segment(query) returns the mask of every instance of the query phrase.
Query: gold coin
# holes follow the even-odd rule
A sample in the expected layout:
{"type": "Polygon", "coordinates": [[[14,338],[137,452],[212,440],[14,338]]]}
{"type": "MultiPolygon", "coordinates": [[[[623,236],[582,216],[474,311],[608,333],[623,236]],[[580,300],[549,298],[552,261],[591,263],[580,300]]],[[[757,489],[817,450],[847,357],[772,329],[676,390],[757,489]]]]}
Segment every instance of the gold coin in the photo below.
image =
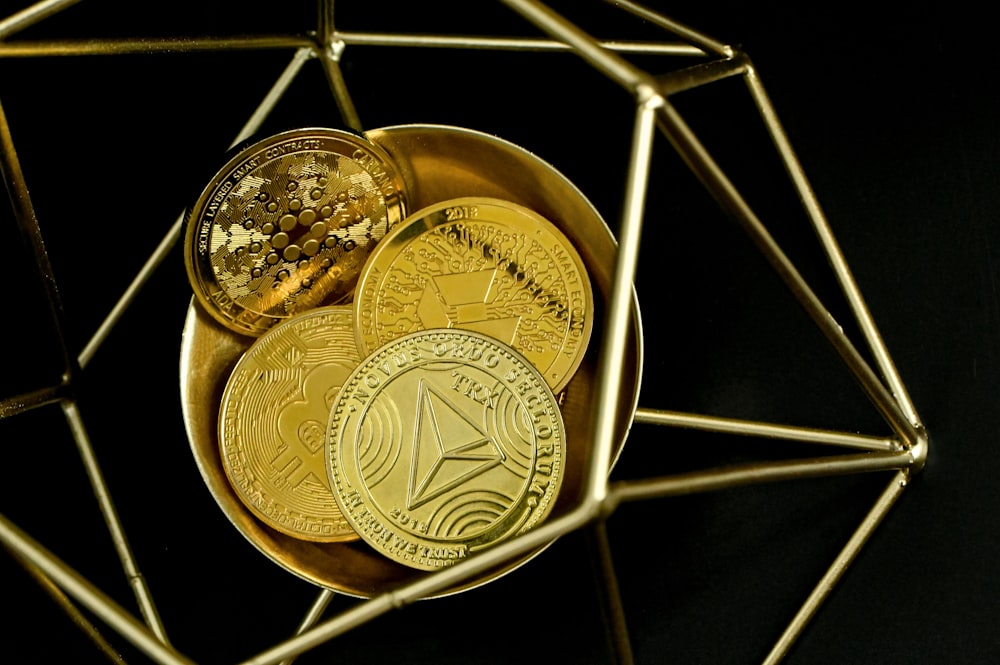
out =
{"type": "Polygon", "coordinates": [[[401,180],[384,150],[359,135],[331,129],[309,128],[275,134],[240,151],[213,178],[195,204],[188,219],[185,237],[185,257],[188,275],[199,302],[221,323],[241,334],[257,336],[277,322],[314,306],[344,302],[351,294],[361,268],[371,248],[404,214],[401,180]]]}
{"type": "Polygon", "coordinates": [[[341,510],[364,540],[393,560],[417,569],[432,570],[451,565],[534,526],[550,512],[562,480],[566,441],[562,418],[551,391],[538,371],[512,348],[484,335],[472,332],[441,329],[421,332],[392,341],[367,358],[345,383],[330,413],[327,443],[330,483],[341,510]]]}
{"type": "Polygon", "coordinates": [[[377,246],[361,273],[355,300],[359,347],[365,354],[402,335],[433,328],[453,328],[484,333],[514,348],[540,370],[548,385],[557,392],[567,385],[582,360],[591,334],[594,312],[593,294],[587,272],[573,245],[553,224],[532,210],[511,202],[493,198],[467,197],[445,201],[425,208],[407,218],[377,246]]]}
{"type": "Polygon", "coordinates": [[[312,309],[277,325],[255,341],[237,363],[224,389],[218,424],[222,463],[229,481],[241,501],[265,524],[288,535],[318,543],[357,539],[357,534],[343,517],[330,489],[323,450],[327,420],[337,392],[362,359],[354,343],[353,311],[348,305],[312,309]]]}

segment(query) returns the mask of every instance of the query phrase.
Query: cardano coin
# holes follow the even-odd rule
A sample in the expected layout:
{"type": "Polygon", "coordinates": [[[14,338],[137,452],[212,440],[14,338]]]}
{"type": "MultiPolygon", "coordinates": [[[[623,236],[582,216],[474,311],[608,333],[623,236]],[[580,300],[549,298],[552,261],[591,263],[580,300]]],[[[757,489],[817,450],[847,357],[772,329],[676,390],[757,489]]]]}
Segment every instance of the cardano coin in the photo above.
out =
{"type": "Polygon", "coordinates": [[[489,198],[462,198],[445,201],[415,212],[394,229],[374,250],[359,279],[355,302],[359,346],[365,354],[396,338],[422,329],[453,328],[484,333],[514,348],[540,370],[548,385],[557,392],[567,385],[582,360],[593,328],[594,302],[590,281],[583,263],[573,245],[558,228],[537,213],[515,203],[489,198]]]}
{"type": "Polygon", "coordinates": [[[371,354],[346,381],[331,411],[327,435],[328,470],[332,489],[343,514],[365,541],[391,559],[416,569],[433,570],[452,565],[535,526],[550,513],[563,477],[566,442],[562,418],[550,389],[536,368],[510,347],[480,333],[440,329],[416,333],[393,341],[371,354]]]}
{"type": "Polygon", "coordinates": [[[362,359],[354,342],[352,309],[348,306],[331,306],[311,310],[276,325],[253,343],[236,365],[224,389],[219,419],[219,437],[222,466],[238,498],[265,524],[285,534],[309,541],[330,542],[357,539],[357,534],[342,515],[330,489],[323,450],[327,420],[337,392],[362,359]]]}
{"type": "Polygon", "coordinates": [[[316,306],[345,303],[351,295],[362,266],[370,250],[405,214],[401,178],[384,150],[363,137],[341,130],[312,128],[275,134],[240,151],[218,172],[196,202],[186,223],[185,258],[188,275],[198,301],[213,317],[236,332],[257,337],[279,321],[316,306]]]}

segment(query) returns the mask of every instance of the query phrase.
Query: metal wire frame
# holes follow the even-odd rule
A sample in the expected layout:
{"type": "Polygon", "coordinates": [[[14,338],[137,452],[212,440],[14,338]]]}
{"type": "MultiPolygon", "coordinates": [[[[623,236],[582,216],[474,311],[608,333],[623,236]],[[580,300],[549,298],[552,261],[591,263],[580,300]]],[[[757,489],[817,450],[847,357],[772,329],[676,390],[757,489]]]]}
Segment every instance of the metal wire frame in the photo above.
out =
{"type": "MultiPolygon", "coordinates": [[[[322,590],[294,636],[246,661],[255,664],[290,662],[295,656],[380,615],[451,586],[538,547],[571,530],[589,527],[596,545],[617,662],[630,663],[633,657],[604,522],[621,503],[797,478],[876,471],[895,471],[891,480],[764,660],[772,665],[782,659],[928,456],[928,438],[844,257],[748,55],[628,0],[614,0],[616,6],[658,25],[681,42],[597,42],[566,19],[534,0],[502,0],[552,38],[527,39],[340,32],[334,25],[334,0],[319,0],[316,38],[282,36],[249,38],[79,41],[3,43],[4,39],[78,0],[44,0],[0,22],[0,58],[239,49],[295,49],[292,59],[233,143],[254,134],[308,58],[319,57],[346,124],[362,129],[338,64],[346,48],[353,45],[545,51],[572,51],[635,97],[635,122],[614,273],[597,381],[600,398],[595,415],[594,453],[582,501],[571,512],[465,562],[359,604],[320,623],[333,592],[322,590]],[[740,465],[610,484],[607,479],[616,434],[614,427],[623,358],[655,131],[660,130],[722,208],[740,224],[846,364],[893,431],[891,438],[644,408],[637,409],[634,422],[833,446],[849,451],[841,455],[740,465]],[[670,102],[670,95],[732,76],[742,77],[807,214],[876,365],[870,366],[670,102]],[[635,67],[619,54],[632,52],[701,57],[707,61],[657,77],[635,67]]],[[[182,213],[82,351],[76,354],[67,346],[62,303],[7,122],[0,104],[0,164],[18,224],[32,248],[63,355],[64,375],[60,384],[0,400],[0,417],[12,417],[46,404],[61,404],[143,617],[141,622],[0,514],[0,541],[94,642],[97,648],[114,657],[103,637],[66,596],[71,597],[159,663],[192,662],[172,648],[116,514],[73,396],[74,377],[89,363],[106,336],[181,235],[182,213]]]]}

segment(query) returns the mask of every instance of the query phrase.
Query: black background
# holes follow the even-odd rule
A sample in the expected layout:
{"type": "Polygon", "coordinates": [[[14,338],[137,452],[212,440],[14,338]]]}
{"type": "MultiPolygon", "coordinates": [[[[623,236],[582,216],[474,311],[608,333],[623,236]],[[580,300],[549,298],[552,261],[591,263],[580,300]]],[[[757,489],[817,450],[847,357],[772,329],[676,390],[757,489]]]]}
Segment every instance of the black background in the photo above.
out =
{"type": "MultiPolygon", "coordinates": [[[[724,42],[742,45],[753,59],[931,437],[930,458],[790,653],[788,663],[984,663],[1000,658],[995,616],[998,601],[996,447],[1000,297],[997,292],[999,99],[984,15],[970,3],[912,3],[897,8],[850,2],[792,11],[779,3],[714,3],[697,8],[657,1],[651,6],[724,42]]],[[[59,286],[71,353],[81,350],[165,232],[216,169],[224,152],[291,55],[287,50],[0,59],[0,95],[59,286]]],[[[176,247],[75,383],[81,411],[119,512],[175,647],[199,663],[226,663],[248,658],[292,633],[317,591],[265,559],[228,524],[200,479],[186,442],[176,386],[180,332],[191,294],[176,247]]],[[[887,435],[888,429],[816,329],[735,224],[727,220],[659,136],[655,154],[637,286],[646,330],[641,405],[887,435]]],[[[636,662],[759,663],[891,477],[881,473],[768,485],[621,506],[607,524],[636,662]]],[[[570,55],[356,47],[344,56],[345,75],[366,128],[409,123],[452,124],[492,133],[526,148],[568,175],[615,229],[620,213],[633,111],[633,99],[570,55]]],[[[303,656],[300,662],[612,662],[591,540],[583,531],[565,536],[529,564],[479,589],[394,611],[303,656]]],[[[57,405],[0,421],[0,511],[130,611],[137,611],[57,405]]],[[[730,79],[672,99],[847,331],[854,333],[838,292],[741,82],[730,79]]],[[[315,25],[312,3],[203,3],[83,2],[8,40],[303,33],[315,25]]],[[[0,386],[4,397],[56,382],[63,369],[51,318],[8,207],[0,211],[6,306],[0,386]]],[[[10,558],[0,555],[0,662],[103,662],[92,646],[10,558]]],[[[735,462],[820,454],[822,450],[636,425],[612,478],[627,480],[735,462]]],[[[498,3],[344,3],[337,5],[340,29],[537,36],[535,29],[498,3]]],[[[310,61],[262,129],[264,134],[299,125],[343,126],[317,61],[310,61]]],[[[598,1],[554,4],[599,39],[664,39],[663,32],[598,1]]],[[[660,56],[631,58],[655,75],[692,62],[660,56]]],[[[108,628],[105,633],[131,663],[145,658],[108,628]]],[[[329,614],[358,602],[338,597],[329,614]]]]}

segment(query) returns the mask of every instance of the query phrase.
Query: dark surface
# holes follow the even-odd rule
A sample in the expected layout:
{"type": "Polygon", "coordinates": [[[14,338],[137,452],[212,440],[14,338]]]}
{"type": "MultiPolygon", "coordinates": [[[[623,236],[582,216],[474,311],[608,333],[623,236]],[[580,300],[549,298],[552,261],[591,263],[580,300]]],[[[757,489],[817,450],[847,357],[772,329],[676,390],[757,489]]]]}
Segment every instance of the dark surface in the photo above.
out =
{"type": "MultiPolygon", "coordinates": [[[[751,54],[932,440],[930,458],[786,659],[790,663],[985,663],[1000,658],[994,615],[999,598],[996,439],[1000,315],[994,247],[999,247],[1000,101],[987,47],[986,18],[969,4],[915,5],[876,17],[860,2],[790,13],[777,3],[688,9],[659,2],[656,8],[751,54]]],[[[72,354],[79,352],[163,234],[220,164],[222,155],[291,55],[284,51],[0,59],[0,95],[52,263],[72,354]]],[[[81,413],[136,555],[176,648],[199,663],[235,663],[291,635],[317,592],[255,551],[223,517],[201,480],[186,443],[176,386],[180,331],[191,294],[176,247],[75,383],[81,413]]],[[[645,322],[647,352],[641,405],[881,434],[890,432],[830,348],[736,225],[724,217],[660,136],[656,148],[637,286],[645,322]]],[[[891,477],[882,473],[768,485],[622,506],[607,523],[636,662],[759,663],[891,477]]],[[[344,59],[345,74],[366,127],[408,123],[454,124],[496,134],[546,159],[579,186],[614,229],[620,212],[633,110],[631,97],[567,55],[351,47],[344,59]]],[[[565,536],[528,565],[479,589],[392,612],[321,647],[299,662],[612,662],[592,540],[584,531],[565,536]]],[[[0,511],[131,612],[136,609],[58,405],[0,421],[0,511]]],[[[739,81],[725,81],[672,100],[850,334],[853,330],[829,272],[739,81]]],[[[118,3],[81,3],[12,39],[306,32],[314,19],[309,3],[247,3],[237,19],[230,3],[118,3]]],[[[8,208],[0,207],[8,290],[1,397],[52,384],[63,371],[53,322],[8,208]]],[[[1,662],[104,662],[94,648],[6,554],[0,556],[1,662]]],[[[621,481],[734,462],[820,454],[816,449],[636,426],[613,475],[621,481]]],[[[461,11],[423,3],[339,3],[340,28],[535,36],[534,29],[499,5],[470,3],[461,11]]],[[[342,126],[317,61],[310,61],[261,133],[308,125],[342,126]]],[[[558,4],[598,38],[653,39],[662,33],[599,2],[558,4]]],[[[688,60],[636,58],[654,75],[687,64],[688,60]]],[[[101,630],[131,663],[146,659],[104,625],[101,630]]],[[[329,615],[357,602],[339,597],[329,615]]]]}

